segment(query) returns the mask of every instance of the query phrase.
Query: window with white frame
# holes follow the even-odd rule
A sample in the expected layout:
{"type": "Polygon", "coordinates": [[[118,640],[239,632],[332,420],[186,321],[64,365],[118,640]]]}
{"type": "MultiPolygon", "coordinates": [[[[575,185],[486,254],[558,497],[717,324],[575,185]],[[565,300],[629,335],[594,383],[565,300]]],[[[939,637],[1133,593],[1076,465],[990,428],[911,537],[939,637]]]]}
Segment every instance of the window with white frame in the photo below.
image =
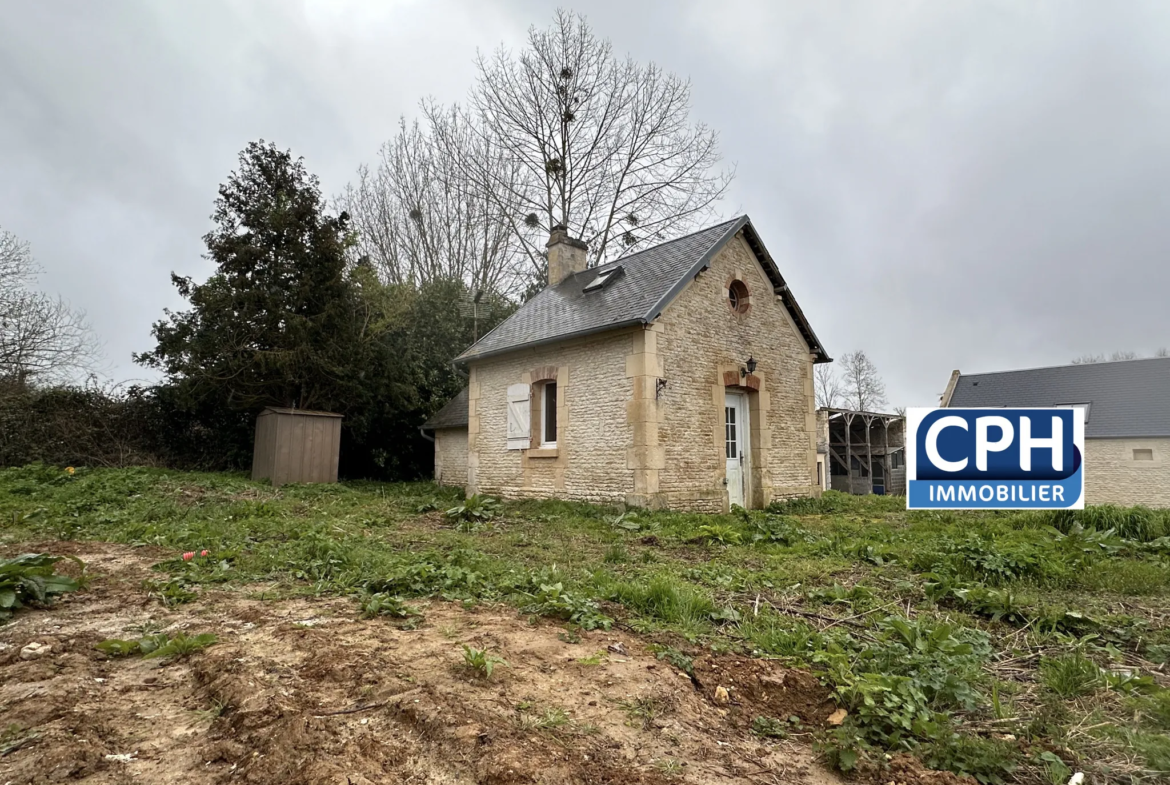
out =
{"type": "Polygon", "coordinates": [[[557,444],[557,384],[554,380],[542,383],[540,391],[541,417],[540,446],[547,448],[555,448],[557,444]]]}

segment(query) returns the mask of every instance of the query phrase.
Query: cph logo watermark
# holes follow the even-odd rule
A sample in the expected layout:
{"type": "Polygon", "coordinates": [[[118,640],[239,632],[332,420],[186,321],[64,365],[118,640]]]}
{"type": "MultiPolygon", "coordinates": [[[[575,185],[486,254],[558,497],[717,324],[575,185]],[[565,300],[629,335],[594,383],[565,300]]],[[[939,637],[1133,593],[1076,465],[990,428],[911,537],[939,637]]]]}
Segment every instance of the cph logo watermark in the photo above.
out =
{"type": "Polygon", "coordinates": [[[1084,505],[1084,417],[1078,408],[981,409],[913,408],[906,411],[907,509],[1082,509],[1084,505]]]}

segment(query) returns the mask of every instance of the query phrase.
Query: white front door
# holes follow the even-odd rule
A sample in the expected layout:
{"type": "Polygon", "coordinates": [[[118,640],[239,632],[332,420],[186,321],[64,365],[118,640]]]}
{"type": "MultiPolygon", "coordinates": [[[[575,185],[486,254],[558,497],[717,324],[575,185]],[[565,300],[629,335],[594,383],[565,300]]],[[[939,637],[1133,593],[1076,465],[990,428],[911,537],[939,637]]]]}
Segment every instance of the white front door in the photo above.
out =
{"type": "Polygon", "coordinates": [[[745,395],[738,393],[726,392],[725,397],[725,440],[726,478],[730,504],[746,507],[747,483],[750,476],[748,458],[750,454],[748,442],[748,409],[745,395]]]}

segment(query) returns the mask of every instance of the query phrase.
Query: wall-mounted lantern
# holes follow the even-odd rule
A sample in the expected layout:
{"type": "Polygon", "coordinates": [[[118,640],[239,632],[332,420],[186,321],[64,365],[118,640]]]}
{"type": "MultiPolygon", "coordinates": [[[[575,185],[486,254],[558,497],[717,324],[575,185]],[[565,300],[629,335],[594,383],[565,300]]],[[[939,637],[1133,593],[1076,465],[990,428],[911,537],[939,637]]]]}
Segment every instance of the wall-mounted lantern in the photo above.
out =
{"type": "Polygon", "coordinates": [[[758,363],[755,361],[753,356],[749,356],[749,358],[746,362],[746,368],[741,367],[740,372],[740,376],[743,378],[754,373],[758,363]]]}

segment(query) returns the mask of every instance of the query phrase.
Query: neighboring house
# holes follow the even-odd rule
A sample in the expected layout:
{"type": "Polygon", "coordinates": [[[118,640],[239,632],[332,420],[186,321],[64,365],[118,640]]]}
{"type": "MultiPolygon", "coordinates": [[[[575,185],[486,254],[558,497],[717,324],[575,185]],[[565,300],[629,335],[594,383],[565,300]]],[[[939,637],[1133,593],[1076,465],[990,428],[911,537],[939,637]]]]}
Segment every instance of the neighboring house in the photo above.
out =
{"type": "Polygon", "coordinates": [[[901,415],[822,407],[816,414],[823,424],[828,456],[828,487],[838,491],[856,494],[880,494],[903,495],[906,487],[904,444],[905,420],[901,415]]]}
{"type": "Polygon", "coordinates": [[[433,440],[435,448],[434,480],[439,484],[448,485],[466,486],[468,477],[467,467],[468,441],[468,392],[466,388],[461,391],[421,427],[425,437],[427,431],[433,431],[433,437],[426,437],[433,440]]]}
{"type": "MultiPolygon", "coordinates": [[[[830,360],[746,215],[588,270],[585,244],[555,228],[548,243],[549,286],[456,359],[468,369],[467,492],[519,496],[546,496],[702,511],[725,511],[733,504],[758,508],[775,499],[819,494],[812,364],[830,360]]],[[[458,450],[440,448],[445,477],[458,450]]]]}
{"type": "Polygon", "coordinates": [[[983,374],[963,374],[955,370],[940,404],[945,407],[997,407],[1068,406],[1082,409],[1085,420],[1085,471],[1086,503],[1170,507],[1170,358],[1147,359],[1094,363],[983,374]]]}

